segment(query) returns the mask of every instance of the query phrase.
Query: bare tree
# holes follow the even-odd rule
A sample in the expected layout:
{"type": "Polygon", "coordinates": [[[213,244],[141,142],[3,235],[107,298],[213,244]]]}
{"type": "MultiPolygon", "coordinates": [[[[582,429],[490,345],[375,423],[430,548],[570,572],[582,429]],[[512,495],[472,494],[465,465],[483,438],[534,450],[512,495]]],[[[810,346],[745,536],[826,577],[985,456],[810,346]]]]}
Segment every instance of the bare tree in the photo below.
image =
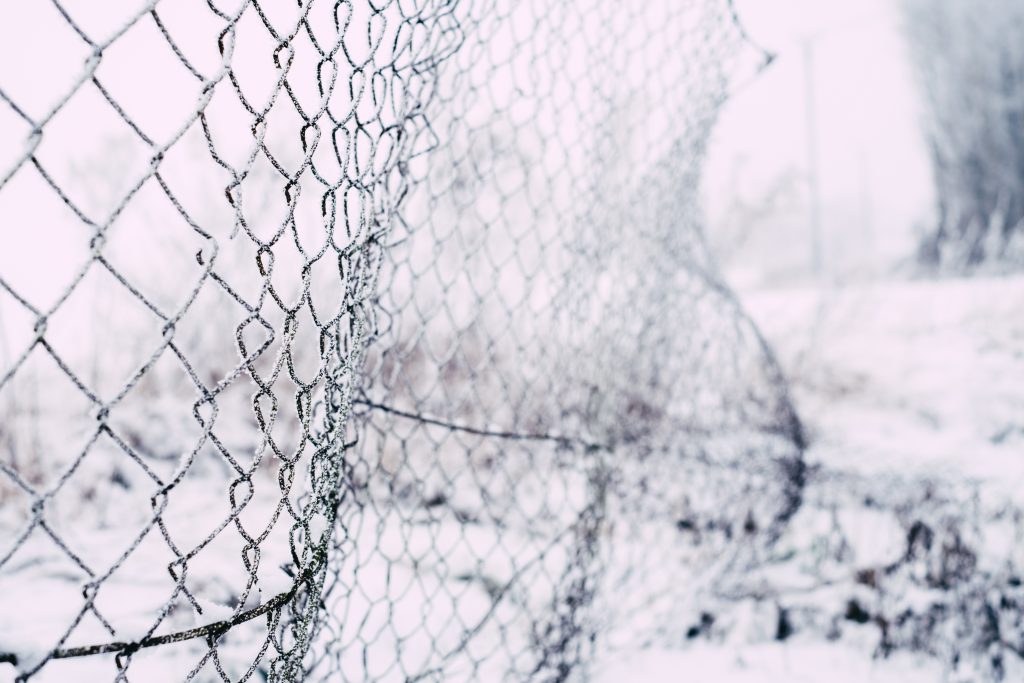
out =
{"type": "Polygon", "coordinates": [[[1024,45],[1019,38],[1024,30],[1024,5],[1016,0],[903,0],[905,34],[921,90],[927,140],[932,163],[937,201],[937,223],[926,233],[919,249],[922,262],[965,270],[986,261],[1012,261],[1013,244],[1024,227],[1024,45]]]}

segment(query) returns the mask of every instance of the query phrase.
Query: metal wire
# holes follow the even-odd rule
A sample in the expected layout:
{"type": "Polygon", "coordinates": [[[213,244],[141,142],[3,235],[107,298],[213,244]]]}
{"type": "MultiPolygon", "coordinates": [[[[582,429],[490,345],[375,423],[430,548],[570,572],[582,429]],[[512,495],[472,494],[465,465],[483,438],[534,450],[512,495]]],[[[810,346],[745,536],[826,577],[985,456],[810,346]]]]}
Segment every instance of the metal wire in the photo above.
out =
{"type": "Polygon", "coordinates": [[[24,66],[24,78],[0,78],[0,214],[9,230],[0,259],[2,450],[0,461],[0,624],[0,661],[17,666],[19,680],[564,680],[585,678],[597,651],[683,637],[678,615],[700,581],[720,586],[771,543],[801,502],[803,436],[772,353],[714,270],[701,235],[698,189],[704,149],[719,108],[744,68],[746,43],[728,1],[300,0],[293,4],[241,0],[236,7],[150,1],[130,13],[54,0],[1,17],[27,34],[4,42],[24,66]]]}

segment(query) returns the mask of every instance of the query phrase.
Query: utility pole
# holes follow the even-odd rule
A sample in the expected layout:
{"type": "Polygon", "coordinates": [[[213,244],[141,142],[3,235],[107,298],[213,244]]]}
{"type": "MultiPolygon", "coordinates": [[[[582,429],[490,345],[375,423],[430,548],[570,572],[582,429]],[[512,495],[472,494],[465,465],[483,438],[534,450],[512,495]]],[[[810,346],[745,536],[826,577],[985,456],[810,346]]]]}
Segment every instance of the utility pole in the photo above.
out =
{"type": "Polygon", "coordinates": [[[861,215],[860,220],[864,237],[864,241],[862,257],[864,270],[870,275],[874,275],[874,271],[876,260],[876,249],[873,219],[873,212],[871,188],[871,175],[870,162],[866,144],[861,144],[858,155],[861,215]]]}
{"type": "Polygon", "coordinates": [[[815,95],[814,50],[813,39],[809,37],[803,40],[805,120],[807,178],[809,197],[809,225],[811,252],[811,265],[813,274],[819,281],[823,273],[823,267],[820,188],[819,184],[817,118],[815,95]]]}
{"type": "MultiPolygon", "coordinates": [[[[806,167],[809,201],[808,225],[811,251],[811,265],[814,276],[820,280],[825,271],[824,236],[822,225],[822,209],[818,155],[818,142],[816,97],[815,42],[822,37],[848,31],[857,31],[877,22],[885,16],[881,11],[867,13],[833,26],[827,26],[802,37],[802,50],[804,73],[805,133],[806,167]]],[[[861,182],[863,218],[870,223],[871,213],[869,185],[866,178],[861,182]]],[[[869,237],[870,249],[874,251],[874,235],[869,237]]],[[[865,162],[862,166],[862,172],[866,173],[868,169],[865,162]]]]}

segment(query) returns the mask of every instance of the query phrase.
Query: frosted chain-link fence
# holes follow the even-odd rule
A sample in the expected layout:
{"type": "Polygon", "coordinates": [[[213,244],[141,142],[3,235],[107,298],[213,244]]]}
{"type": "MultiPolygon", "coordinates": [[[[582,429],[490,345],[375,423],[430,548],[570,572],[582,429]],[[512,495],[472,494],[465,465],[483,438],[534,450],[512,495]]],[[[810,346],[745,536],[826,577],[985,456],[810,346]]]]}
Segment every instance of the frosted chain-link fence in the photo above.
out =
{"type": "Polygon", "coordinates": [[[713,269],[702,239],[697,192],[704,147],[721,102],[758,63],[725,1],[364,0],[96,2],[57,0],[6,6],[0,13],[0,532],[0,661],[34,680],[328,680],[361,681],[564,680],[585,678],[597,655],[686,638],[694,595],[736,591],[735,578],[762,555],[799,504],[803,479],[800,427],[771,353],[713,269]]]}

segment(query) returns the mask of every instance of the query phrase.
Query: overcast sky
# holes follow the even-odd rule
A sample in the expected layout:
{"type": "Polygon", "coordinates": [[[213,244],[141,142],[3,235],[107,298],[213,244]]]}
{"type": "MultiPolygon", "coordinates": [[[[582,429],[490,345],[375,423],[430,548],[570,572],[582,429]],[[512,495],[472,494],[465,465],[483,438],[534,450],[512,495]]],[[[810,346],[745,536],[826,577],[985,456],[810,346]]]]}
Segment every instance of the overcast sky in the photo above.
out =
{"type": "Polygon", "coordinates": [[[797,196],[789,208],[753,223],[745,268],[759,270],[775,258],[795,268],[810,261],[808,192],[807,66],[810,62],[817,147],[818,180],[826,271],[842,271],[868,264],[885,270],[914,250],[913,224],[928,219],[931,208],[930,174],[918,123],[914,85],[902,44],[896,0],[862,0],[852,3],[841,0],[737,0],[737,8],[750,37],[778,55],[775,61],[757,80],[741,88],[728,105],[714,135],[706,181],[711,230],[720,227],[737,196],[754,203],[789,173],[797,196]],[[782,243],[799,254],[778,255],[765,249],[782,243]]]}

